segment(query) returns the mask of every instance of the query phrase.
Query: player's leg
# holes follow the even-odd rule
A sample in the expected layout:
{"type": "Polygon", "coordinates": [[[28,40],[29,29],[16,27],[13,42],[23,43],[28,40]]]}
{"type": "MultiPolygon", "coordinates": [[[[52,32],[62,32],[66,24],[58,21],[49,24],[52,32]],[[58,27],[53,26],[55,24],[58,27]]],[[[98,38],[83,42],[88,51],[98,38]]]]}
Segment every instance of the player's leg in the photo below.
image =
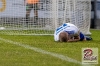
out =
{"type": "Polygon", "coordinates": [[[30,11],[27,11],[26,9],[26,23],[28,24],[29,21],[30,11]]]}
{"type": "Polygon", "coordinates": [[[38,4],[36,4],[38,3],[34,4],[34,23],[37,24],[38,24],[38,4]]]}
{"type": "Polygon", "coordinates": [[[79,35],[80,37],[80,41],[85,41],[86,39],[85,35],[84,35],[81,31],[79,35]]]}
{"type": "Polygon", "coordinates": [[[89,36],[85,36],[87,41],[94,40],[89,36]]]}
{"type": "Polygon", "coordinates": [[[89,36],[85,36],[81,31],[80,33],[80,41],[88,40],[86,41],[88,41],[93,39],[89,36]]]}
{"type": "Polygon", "coordinates": [[[32,11],[32,5],[31,4],[27,4],[26,7],[26,23],[28,27],[28,24],[29,20],[31,9],[32,11]]]}

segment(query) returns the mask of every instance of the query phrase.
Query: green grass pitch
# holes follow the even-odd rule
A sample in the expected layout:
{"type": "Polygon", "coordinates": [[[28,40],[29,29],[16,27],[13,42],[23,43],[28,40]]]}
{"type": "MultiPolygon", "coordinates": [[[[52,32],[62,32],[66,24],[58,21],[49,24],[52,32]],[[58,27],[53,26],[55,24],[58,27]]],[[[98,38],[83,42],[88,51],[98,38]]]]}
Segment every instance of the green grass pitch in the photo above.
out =
{"type": "MultiPolygon", "coordinates": [[[[53,36],[36,36],[32,35],[28,36],[27,34],[27,36],[23,35],[5,35],[1,33],[0,34],[0,38],[5,39],[3,40],[0,39],[0,66],[83,66],[78,63],[74,63],[69,61],[65,61],[63,57],[63,59],[58,58],[61,56],[57,57],[55,55],[54,57],[52,53],[69,57],[78,61],[81,62],[82,55],[81,50],[83,48],[88,47],[93,48],[91,47],[96,48],[94,47],[98,48],[99,51],[98,54],[100,57],[100,30],[91,30],[89,31],[93,34],[90,36],[94,39],[92,41],[74,42],[67,43],[55,42],[53,38],[53,36]],[[33,48],[33,47],[37,49],[37,51],[32,50],[31,48],[33,48]],[[25,46],[29,46],[31,47],[26,47],[25,49],[25,46]],[[43,52],[42,50],[44,50],[44,54],[43,52]],[[48,54],[45,53],[48,52],[48,54]],[[20,45],[21,44],[23,45],[20,45]]],[[[93,66],[100,66],[100,59],[98,56],[98,64],[94,64],[93,66]]]]}

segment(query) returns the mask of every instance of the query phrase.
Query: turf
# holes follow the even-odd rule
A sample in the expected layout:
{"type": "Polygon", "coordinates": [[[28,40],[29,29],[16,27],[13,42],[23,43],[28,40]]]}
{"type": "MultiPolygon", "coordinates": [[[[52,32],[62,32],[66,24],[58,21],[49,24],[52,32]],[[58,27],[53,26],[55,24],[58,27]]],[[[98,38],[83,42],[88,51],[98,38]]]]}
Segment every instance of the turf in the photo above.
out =
{"type": "MultiPolygon", "coordinates": [[[[22,44],[32,46],[30,47],[35,47],[40,48],[49,52],[60,54],[65,55],[63,56],[67,56],[81,62],[82,55],[81,54],[81,49],[85,47],[88,47],[93,48],[91,47],[98,48],[99,50],[100,46],[100,33],[99,35],[100,31],[100,30],[91,30],[89,31],[93,34],[90,36],[94,39],[91,41],[87,41],[71,42],[67,43],[63,42],[64,43],[60,42],[55,42],[53,38],[53,36],[36,36],[32,35],[28,36],[27,34],[27,36],[23,35],[10,35],[0,34],[0,38],[2,38],[13,41],[14,42],[18,42],[22,44]]],[[[20,46],[15,45],[11,43],[0,40],[0,66],[80,66],[80,64],[78,64],[70,62],[65,61],[60,59],[56,57],[54,57],[50,55],[44,54],[28,49],[25,48],[20,46]]],[[[98,64],[94,65],[95,66],[100,66],[100,59],[98,56],[98,60],[99,58],[98,64]]],[[[100,50],[98,53],[99,57],[100,55],[100,50]]]]}

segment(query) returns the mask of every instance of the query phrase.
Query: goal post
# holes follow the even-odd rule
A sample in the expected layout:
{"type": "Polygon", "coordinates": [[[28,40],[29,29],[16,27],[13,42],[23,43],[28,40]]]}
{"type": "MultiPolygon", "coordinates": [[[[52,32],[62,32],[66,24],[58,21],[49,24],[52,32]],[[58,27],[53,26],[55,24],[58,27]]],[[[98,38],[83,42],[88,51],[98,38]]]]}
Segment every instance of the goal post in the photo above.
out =
{"type": "Polygon", "coordinates": [[[61,25],[61,24],[66,23],[72,23],[76,25],[80,30],[82,32],[85,34],[90,34],[88,35],[92,34],[90,32],[90,27],[91,11],[91,0],[40,0],[38,6],[39,4],[37,24],[35,24],[34,12],[34,8],[33,10],[31,10],[29,18],[28,24],[26,24],[26,5],[24,5],[24,0],[1,0],[0,3],[0,33],[3,33],[13,35],[53,35],[55,29],[61,25]]]}
{"type": "MultiPolygon", "coordinates": [[[[90,26],[91,12],[91,0],[72,0],[74,5],[73,9],[71,9],[72,11],[71,18],[72,21],[70,22],[76,25],[80,30],[82,32],[85,34],[91,34],[90,31],[90,26]]],[[[71,12],[71,11],[70,11],[70,12],[71,12]]]]}

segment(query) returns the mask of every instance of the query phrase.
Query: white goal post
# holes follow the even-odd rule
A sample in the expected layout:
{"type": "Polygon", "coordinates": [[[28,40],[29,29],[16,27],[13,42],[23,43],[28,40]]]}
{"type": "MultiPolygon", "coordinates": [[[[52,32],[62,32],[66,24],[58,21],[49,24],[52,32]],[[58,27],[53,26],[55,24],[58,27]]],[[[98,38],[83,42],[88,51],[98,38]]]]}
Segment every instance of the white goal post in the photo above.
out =
{"type": "Polygon", "coordinates": [[[39,0],[39,4],[37,5],[39,5],[38,14],[37,24],[34,23],[35,18],[34,17],[34,10],[31,10],[29,18],[28,24],[26,24],[26,5],[24,4],[24,0],[0,0],[0,33],[3,33],[13,35],[53,35],[55,29],[61,25],[61,24],[66,23],[72,23],[76,25],[80,30],[82,32],[85,34],[91,34],[90,31],[90,27],[91,11],[91,0],[39,0]]]}

